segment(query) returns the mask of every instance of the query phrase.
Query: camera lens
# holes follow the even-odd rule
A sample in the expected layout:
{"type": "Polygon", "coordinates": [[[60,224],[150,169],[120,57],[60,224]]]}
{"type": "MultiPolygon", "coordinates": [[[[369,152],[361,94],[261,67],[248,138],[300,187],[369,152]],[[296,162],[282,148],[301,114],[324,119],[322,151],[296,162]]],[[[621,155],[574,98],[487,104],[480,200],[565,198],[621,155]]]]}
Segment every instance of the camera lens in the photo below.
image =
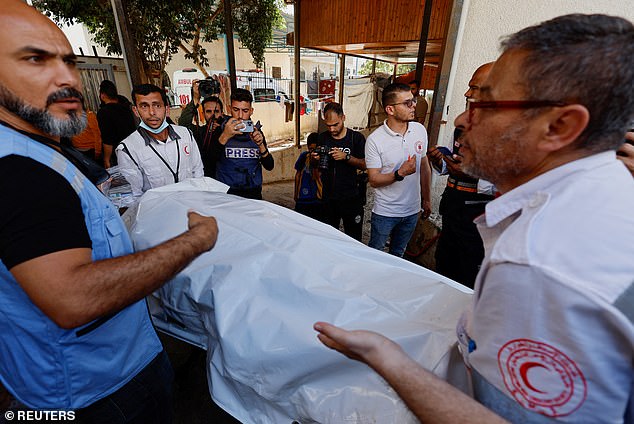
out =
{"type": "Polygon", "coordinates": [[[220,93],[220,86],[217,80],[210,79],[206,79],[199,82],[199,92],[202,98],[204,98],[220,93]]]}

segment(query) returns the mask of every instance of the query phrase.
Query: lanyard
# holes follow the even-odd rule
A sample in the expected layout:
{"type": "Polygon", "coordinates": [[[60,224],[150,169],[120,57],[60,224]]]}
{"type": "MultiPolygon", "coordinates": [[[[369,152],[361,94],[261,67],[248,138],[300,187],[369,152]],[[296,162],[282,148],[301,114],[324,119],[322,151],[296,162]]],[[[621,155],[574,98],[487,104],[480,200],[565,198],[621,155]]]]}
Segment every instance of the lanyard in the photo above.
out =
{"type": "MultiPolygon", "coordinates": [[[[150,142],[149,146],[165,165],[168,169],[172,175],[174,179],[174,183],[179,183],[179,175],[178,177],[180,166],[180,149],[178,139],[175,139],[176,146],[177,150],[177,165],[176,172],[172,169],[168,162],[164,159],[154,147],[150,142]]],[[[169,141],[169,136],[165,143],[167,144],[167,141],[169,141]]]]}

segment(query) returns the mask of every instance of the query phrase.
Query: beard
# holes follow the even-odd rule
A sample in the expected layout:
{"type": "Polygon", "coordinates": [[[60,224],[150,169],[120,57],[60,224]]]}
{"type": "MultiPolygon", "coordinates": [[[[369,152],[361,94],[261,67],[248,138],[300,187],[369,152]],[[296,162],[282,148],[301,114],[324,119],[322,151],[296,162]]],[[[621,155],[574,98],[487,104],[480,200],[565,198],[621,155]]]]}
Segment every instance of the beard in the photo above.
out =
{"type": "Polygon", "coordinates": [[[58,137],[72,137],[81,133],[87,127],[87,120],[85,111],[78,112],[69,110],[67,119],[54,117],[48,110],[48,107],[54,102],[60,99],[69,98],[78,98],[83,104],[83,96],[79,91],[73,88],[64,88],[57,91],[48,96],[45,109],[39,109],[27,104],[14,94],[6,87],[0,83],[0,105],[23,120],[29,123],[46,134],[58,137]]]}
{"type": "Polygon", "coordinates": [[[485,179],[491,182],[495,182],[506,177],[516,177],[523,173],[525,159],[522,155],[523,137],[526,133],[527,127],[523,125],[519,125],[511,128],[506,132],[494,140],[489,139],[485,148],[480,147],[480,153],[471,152],[471,160],[462,162],[462,171],[467,174],[473,177],[485,179]]]}

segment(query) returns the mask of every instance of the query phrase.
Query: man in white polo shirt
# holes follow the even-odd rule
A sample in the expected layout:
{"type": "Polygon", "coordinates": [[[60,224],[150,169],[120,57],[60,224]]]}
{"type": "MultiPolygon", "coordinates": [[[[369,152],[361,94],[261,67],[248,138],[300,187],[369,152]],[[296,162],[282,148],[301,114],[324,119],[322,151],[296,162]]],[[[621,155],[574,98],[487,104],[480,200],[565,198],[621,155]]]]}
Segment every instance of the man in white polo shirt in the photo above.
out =
{"type": "Polygon", "coordinates": [[[381,250],[385,247],[387,240],[391,237],[389,252],[396,256],[402,257],[408,242],[414,230],[422,207],[424,220],[428,217],[431,211],[431,197],[430,193],[431,171],[426,155],[427,145],[427,133],[423,125],[414,121],[416,102],[408,85],[396,83],[388,85],[383,91],[382,103],[388,117],[382,126],[377,129],[368,137],[365,148],[366,162],[370,185],[376,189],[371,221],[371,234],[369,246],[381,250]]]}

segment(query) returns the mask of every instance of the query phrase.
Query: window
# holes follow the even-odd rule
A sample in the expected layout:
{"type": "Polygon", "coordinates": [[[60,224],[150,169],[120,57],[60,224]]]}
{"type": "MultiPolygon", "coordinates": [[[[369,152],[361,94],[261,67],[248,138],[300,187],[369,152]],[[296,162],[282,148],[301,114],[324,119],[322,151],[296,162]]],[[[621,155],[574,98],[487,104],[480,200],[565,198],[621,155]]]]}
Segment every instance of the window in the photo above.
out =
{"type": "Polygon", "coordinates": [[[253,90],[254,96],[254,101],[256,102],[275,101],[276,99],[276,94],[274,89],[270,88],[256,88],[253,90]]]}

